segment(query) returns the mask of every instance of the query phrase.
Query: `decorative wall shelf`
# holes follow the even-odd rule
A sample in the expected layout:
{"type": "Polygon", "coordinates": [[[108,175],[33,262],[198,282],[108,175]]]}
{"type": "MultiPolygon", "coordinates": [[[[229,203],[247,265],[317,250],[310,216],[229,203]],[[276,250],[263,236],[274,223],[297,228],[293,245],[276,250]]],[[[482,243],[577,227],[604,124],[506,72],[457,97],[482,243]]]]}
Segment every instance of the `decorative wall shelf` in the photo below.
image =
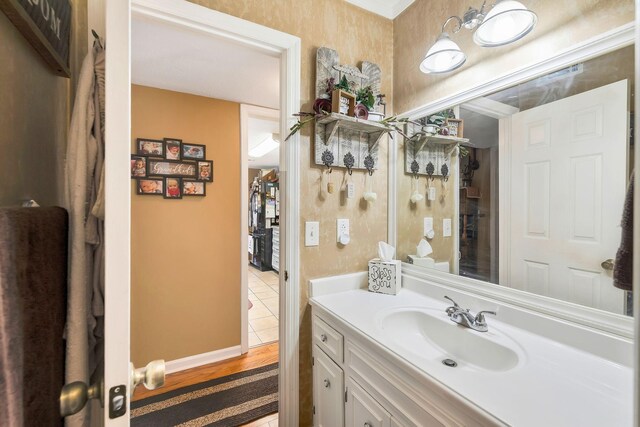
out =
{"type": "MultiPolygon", "coordinates": [[[[423,135],[418,138],[412,139],[405,139],[405,173],[413,175],[436,176],[449,176],[451,173],[451,156],[456,147],[460,144],[469,144],[469,139],[450,136],[438,135],[423,135]]],[[[420,127],[412,124],[407,124],[406,134],[410,137],[420,130],[420,127]]]]}
{"type": "MultiPolygon", "coordinates": [[[[335,112],[315,121],[315,147],[314,164],[319,165],[325,165],[325,160],[330,160],[332,167],[344,167],[355,170],[377,170],[379,141],[390,130],[380,123],[356,118],[335,112]]],[[[327,80],[331,78],[337,83],[345,76],[354,91],[367,86],[371,86],[374,96],[380,94],[381,72],[377,64],[363,61],[360,69],[356,67],[339,63],[339,57],[337,51],[322,46],[317,52],[316,71],[316,98],[327,97],[327,80]]]]}

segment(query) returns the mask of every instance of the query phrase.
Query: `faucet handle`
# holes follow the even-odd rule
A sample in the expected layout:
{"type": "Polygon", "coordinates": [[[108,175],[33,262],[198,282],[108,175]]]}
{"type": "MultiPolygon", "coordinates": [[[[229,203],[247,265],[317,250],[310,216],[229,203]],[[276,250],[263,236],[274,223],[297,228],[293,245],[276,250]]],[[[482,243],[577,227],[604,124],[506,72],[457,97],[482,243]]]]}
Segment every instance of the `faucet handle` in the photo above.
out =
{"type": "Polygon", "coordinates": [[[448,316],[452,316],[453,313],[459,310],[460,310],[460,306],[451,298],[447,296],[444,296],[444,298],[452,302],[453,304],[453,306],[448,307],[446,310],[446,312],[448,316]]]}
{"type": "Polygon", "coordinates": [[[489,314],[496,316],[498,314],[494,311],[490,311],[484,310],[486,311],[481,311],[476,314],[474,322],[476,326],[486,326],[486,321],[484,315],[484,313],[489,314]]]}

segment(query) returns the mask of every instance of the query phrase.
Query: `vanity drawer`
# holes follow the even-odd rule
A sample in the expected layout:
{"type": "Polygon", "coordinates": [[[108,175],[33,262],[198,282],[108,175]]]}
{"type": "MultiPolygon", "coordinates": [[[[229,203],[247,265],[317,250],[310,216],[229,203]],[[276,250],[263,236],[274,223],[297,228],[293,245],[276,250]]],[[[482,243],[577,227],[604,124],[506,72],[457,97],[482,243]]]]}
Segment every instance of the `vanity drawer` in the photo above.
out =
{"type": "Polygon", "coordinates": [[[314,342],[332,358],[336,363],[343,363],[343,335],[318,317],[314,315],[312,329],[314,342]]]}

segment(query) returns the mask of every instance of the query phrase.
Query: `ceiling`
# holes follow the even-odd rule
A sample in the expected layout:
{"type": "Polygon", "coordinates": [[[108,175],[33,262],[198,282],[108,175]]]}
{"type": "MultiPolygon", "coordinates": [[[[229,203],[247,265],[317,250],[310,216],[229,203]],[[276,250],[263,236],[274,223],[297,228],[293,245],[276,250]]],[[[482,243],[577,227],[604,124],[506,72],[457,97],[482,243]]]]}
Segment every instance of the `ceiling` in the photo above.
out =
{"type": "Polygon", "coordinates": [[[132,83],[141,85],[242,103],[274,108],[279,108],[279,58],[196,31],[132,16],[132,83]]]}
{"type": "Polygon", "coordinates": [[[348,2],[367,10],[390,19],[394,19],[416,0],[345,0],[348,2]]]}
{"type": "MultiPolygon", "coordinates": [[[[266,138],[279,133],[279,120],[277,119],[272,120],[260,118],[249,117],[248,122],[248,147],[249,151],[256,146],[263,142],[266,138]]],[[[275,149],[267,154],[257,159],[252,159],[250,156],[248,162],[249,168],[262,169],[266,169],[278,167],[279,163],[279,149],[275,149]]],[[[274,138],[280,142],[279,135],[274,138]]]]}
{"type": "Polygon", "coordinates": [[[469,139],[472,147],[483,149],[498,146],[499,140],[499,120],[483,114],[460,107],[460,118],[464,120],[464,138],[469,139]]]}

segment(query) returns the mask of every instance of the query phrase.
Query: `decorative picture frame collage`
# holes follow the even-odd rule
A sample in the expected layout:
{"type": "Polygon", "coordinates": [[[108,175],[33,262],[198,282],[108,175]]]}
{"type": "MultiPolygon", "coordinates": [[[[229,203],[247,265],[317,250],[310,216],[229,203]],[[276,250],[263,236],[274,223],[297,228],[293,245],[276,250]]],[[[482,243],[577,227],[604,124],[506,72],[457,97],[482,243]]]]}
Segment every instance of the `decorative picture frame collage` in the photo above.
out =
{"type": "Polygon", "coordinates": [[[213,160],[206,160],[206,145],[186,143],[176,138],[165,138],[161,140],[145,138],[136,138],[136,153],[131,155],[131,178],[136,180],[136,194],[162,196],[166,199],[182,199],[182,197],[206,197],[206,184],[213,182],[213,160]]]}

